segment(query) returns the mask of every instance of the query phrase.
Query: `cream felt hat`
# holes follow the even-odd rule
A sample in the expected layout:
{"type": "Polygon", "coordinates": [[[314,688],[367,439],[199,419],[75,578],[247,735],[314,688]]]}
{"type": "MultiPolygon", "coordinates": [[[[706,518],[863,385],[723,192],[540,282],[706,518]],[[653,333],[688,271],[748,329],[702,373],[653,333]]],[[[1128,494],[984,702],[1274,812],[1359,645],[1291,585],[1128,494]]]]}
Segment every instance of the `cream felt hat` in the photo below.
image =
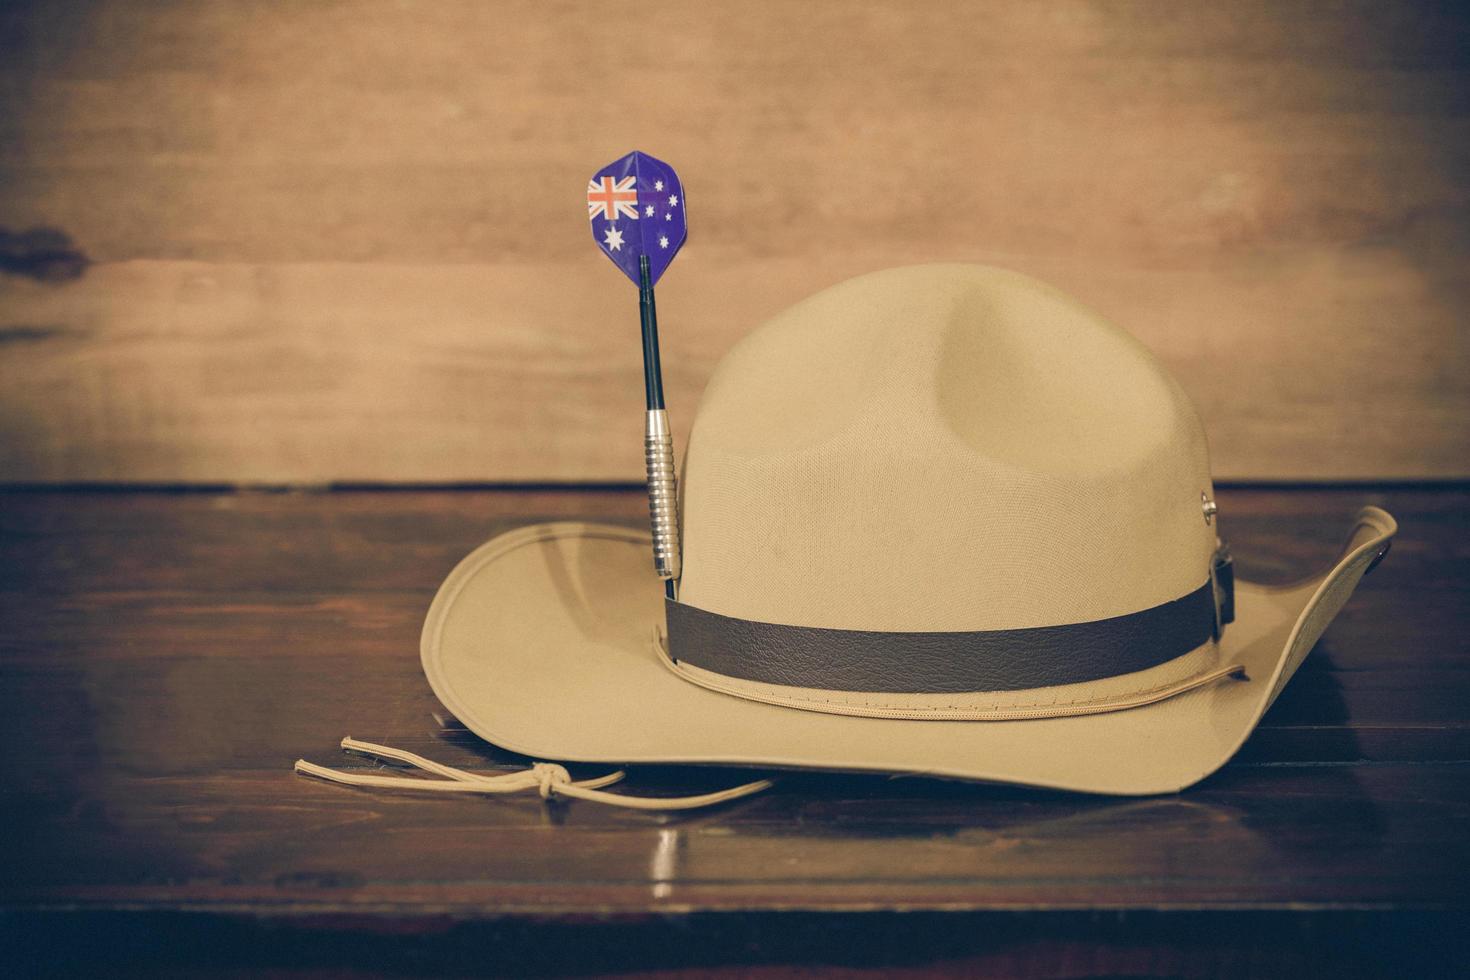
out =
{"type": "Polygon", "coordinates": [[[1217,538],[1205,433],[1184,392],[1137,341],[1058,291],[1018,274],[974,265],[901,267],[845,282],[796,305],[744,339],[721,362],[698,407],[682,471],[683,573],[673,600],[653,572],[648,534],[618,526],[565,522],[524,527],[488,541],[453,570],[433,601],[422,636],[422,665],[437,696],[468,728],[492,743],[542,759],[615,763],[702,763],[919,774],[1119,794],[1177,791],[1212,773],[1234,754],[1397,530],[1384,510],[1364,508],[1335,567],[1308,582],[1277,589],[1233,581],[1228,553],[1217,538]]]}

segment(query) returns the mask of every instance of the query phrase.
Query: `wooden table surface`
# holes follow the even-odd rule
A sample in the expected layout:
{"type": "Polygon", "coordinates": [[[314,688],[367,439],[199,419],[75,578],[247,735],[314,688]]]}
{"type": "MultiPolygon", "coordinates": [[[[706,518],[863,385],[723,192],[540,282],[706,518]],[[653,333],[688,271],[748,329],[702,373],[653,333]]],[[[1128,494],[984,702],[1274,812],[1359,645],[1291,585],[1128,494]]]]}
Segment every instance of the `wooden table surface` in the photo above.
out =
{"type": "MultiPolygon", "coordinates": [[[[1470,493],[1461,488],[1222,489],[1223,526],[1245,578],[1287,579],[1330,560],[1353,509],[1367,501],[1389,507],[1403,526],[1389,559],[1367,580],[1237,758],[1200,786],[1175,796],[1122,799],[878,777],[789,774],[768,794],[680,817],[516,798],[436,798],[348,789],[293,775],[294,758],[369,768],[336,748],[344,734],[420,751],[442,762],[484,770],[522,766],[525,760],[482,743],[445,718],[419,671],[417,633],[435,587],[457,560],[488,536],[536,517],[579,515],[639,523],[646,503],[638,490],[378,490],[275,493],[22,491],[0,494],[0,819],[0,950],[22,965],[190,973],[212,963],[368,975],[384,972],[570,972],[760,964],[773,975],[801,963],[881,965],[888,974],[938,966],[1023,975],[1266,975],[1329,963],[1337,973],[1377,972],[1391,961],[1428,974],[1463,966],[1470,850],[1470,675],[1466,653],[1470,493]]],[[[743,774],[660,766],[632,771],[628,792],[677,793],[726,786],[743,774]]]]}

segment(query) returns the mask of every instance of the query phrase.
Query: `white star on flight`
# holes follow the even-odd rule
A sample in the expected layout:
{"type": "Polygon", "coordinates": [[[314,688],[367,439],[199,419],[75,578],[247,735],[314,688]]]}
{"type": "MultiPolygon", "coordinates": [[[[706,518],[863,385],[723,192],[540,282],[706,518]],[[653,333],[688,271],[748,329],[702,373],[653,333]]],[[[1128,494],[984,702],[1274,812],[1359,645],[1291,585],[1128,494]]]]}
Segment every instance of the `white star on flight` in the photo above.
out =
{"type": "Polygon", "coordinates": [[[624,243],[621,232],[610,226],[606,231],[604,243],[612,250],[619,250],[624,243]]]}
{"type": "Polygon", "coordinates": [[[667,236],[660,236],[659,243],[661,248],[668,248],[669,240],[667,236]]]}
{"type": "Polygon", "coordinates": [[[653,205],[647,205],[645,209],[645,217],[651,217],[654,215],[655,209],[653,205]]]}
{"type": "Polygon", "coordinates": [[[665,216],[665,220],[667,221],[671,221],[672,219],[672,214],[670,213],[666,213],[665,216]]]}
{"type": "Polygon", "coordinates": [[[665,188],[662,180],[656,180],[654,186],[655,191],[661,191],[665,188]]]}
{"type": "Polygon", "coordinates": [[[668,200],[670,207],[677,206],[679,202],[677,195],[671,195],[668,200]]]}

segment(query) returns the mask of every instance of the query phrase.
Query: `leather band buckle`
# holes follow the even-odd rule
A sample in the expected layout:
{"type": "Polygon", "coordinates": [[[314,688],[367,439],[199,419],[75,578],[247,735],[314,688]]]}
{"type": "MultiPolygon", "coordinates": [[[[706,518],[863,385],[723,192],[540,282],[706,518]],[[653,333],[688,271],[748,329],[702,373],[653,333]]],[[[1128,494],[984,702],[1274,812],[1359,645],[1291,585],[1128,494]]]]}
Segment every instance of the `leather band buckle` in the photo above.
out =
{"type": "Polygon", "coordinates": [[[1232,622],[1235,616],[1233,559],[1227,543],[1221,542],[1212,556],[1210,571],[1210,578],[1214,600],[1215,618],[1214,637],[1217,642],[1222,638],[1224,626],[1232,622]]]}

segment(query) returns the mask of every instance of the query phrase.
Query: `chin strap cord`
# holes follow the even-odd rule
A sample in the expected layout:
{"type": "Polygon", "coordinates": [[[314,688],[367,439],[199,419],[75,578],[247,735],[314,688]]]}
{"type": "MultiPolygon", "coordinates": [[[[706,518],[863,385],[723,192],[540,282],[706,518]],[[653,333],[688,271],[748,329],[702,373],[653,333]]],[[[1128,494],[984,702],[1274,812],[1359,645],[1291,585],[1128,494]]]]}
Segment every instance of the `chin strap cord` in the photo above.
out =
{"type": "Polygon", "coordinates": [[[295,772],[341,784],[361,787],[455,793],[506,794],[535,789],[544,800],[554,796],[591,801],[624,808],[655,811],[689,810],[719,804],[755,794],[771,787],[771,780],[759,780],[725,790],[694,796],[665,798],[628,796],[601,791],[603,787],[619,782],[627,774],[621,770],[593,779],[575,781],[562,765],[551,763],[534,763],[530,769],[490,776],[472,773],[434,762],[414,753],[347,737],[340,742],[343,749],[404,763],[445,778],[438,780],[401,776],[351,773],[324,767],[299,758],[294,765],[295,772]]]}

